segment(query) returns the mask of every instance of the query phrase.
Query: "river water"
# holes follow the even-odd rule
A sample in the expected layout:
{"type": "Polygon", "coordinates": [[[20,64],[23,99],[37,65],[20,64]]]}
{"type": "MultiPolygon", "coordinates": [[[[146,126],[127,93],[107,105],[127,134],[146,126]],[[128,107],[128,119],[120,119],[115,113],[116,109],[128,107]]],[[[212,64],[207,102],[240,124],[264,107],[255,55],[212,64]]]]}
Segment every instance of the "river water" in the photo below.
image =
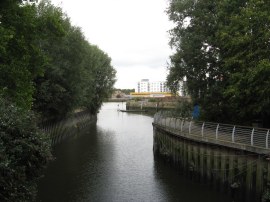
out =
{"type": "Polygon", "coordinates": [[[40,181],[38,187],[38,196],[37,201],[50,202],[123,202],[135,201],[136,202],[178,202],[227,202],[231,201],[229,197],[215,191],[204,185],[193,182],[185,178],[176,170],[162,160],[154,159],[152,147],[153,147],[153,140],[152,117],[139,114],[133,114],[118,112],[116,108],[126,107],[121,103],[105,103],[98,115],[97,125],[92,127],[84,134],[80,134],[76,138],[64,142],[56,146],[54,150],[55,159],[46,170],[44,176],[40,181]]]}

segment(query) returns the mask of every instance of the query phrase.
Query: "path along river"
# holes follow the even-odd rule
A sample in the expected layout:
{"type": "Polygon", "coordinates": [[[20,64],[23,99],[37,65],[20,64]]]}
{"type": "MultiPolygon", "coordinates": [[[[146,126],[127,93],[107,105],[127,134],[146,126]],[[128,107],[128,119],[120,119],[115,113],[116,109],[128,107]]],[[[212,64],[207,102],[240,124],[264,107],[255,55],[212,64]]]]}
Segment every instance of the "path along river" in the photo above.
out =
{"type": "Polygon", "coordinates": [[[140,202],[224,202],[231,201],[229,197],[215,191],[207,186],[193,182],[184,177],[176,170],[162,160],[154,159],[152,147],[153,147],[153,131],[152,124],[153,118],[145,115],[124,113],[116,110],[120,104],[119,108],[126,107],[122,103],[105,103],[99,113],[98,118],[97,125],[92,127],[87,133],[78,135],[77,138],[63,142],[55,147],[54,152],[56,160],[52,162],[46,170],[44,176],[39,183],[37,201],[48,202],[125,202],[133,201],[140,202]]]}

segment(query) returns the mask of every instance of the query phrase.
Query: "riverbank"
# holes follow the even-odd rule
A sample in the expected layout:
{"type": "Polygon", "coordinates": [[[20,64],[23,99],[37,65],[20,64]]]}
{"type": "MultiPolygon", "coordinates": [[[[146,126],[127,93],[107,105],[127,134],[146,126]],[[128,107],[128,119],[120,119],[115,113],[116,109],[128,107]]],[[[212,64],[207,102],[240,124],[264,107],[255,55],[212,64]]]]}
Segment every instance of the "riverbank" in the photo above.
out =
{"type": "Polygon", "coordinates": [[[136,99],[128,100],[126,103],[126,109],[129,110],[146,110],[147,112],[148,113],[153,114],[159,111],[163,110],[170,111],[176,109],[179,103],[179,102],[183,102],[185,101],[189,102],[191,101],[190,98],[186,97],[175,97],[173,98],[162,98],[136,99]]]}
{"type": "Polygon", "coordinates": [[[105,103],[108,102],[126,102],[130,100],[130,98],[108,98],[105,102],[105,103]]]}
{"type": "Polygon", "coordinates": [[[72,115],[69,117],[56,122],[44,124],[41,128],[44,132],[50,136],[52,146],[53,146],[68,138],[76,136],[78,133],[92,125],[96,123],[97,121],[97,115],[92,115],[89,111],[85,110],[86,111],[80,111],[76,112],[72,115]]]}

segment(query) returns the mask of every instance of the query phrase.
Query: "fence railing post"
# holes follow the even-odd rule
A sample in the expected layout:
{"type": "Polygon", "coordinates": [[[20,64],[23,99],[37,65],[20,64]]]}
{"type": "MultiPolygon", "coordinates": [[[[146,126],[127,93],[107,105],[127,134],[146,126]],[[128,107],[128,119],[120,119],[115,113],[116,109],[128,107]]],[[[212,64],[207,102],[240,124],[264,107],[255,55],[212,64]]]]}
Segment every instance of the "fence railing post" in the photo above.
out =
{"type": "Polygon", "coordinates": [[[254,136],[254,129],[253,127],[251,134],[251,146],[255,145],[254,144],[254,138],[253,140],[254,136]]]}
{"type": "Polygon", "coordinates": [[[269,131],[268,129],[266,136],[266,147],[268,150],[268,139],[269,135],[269,131]]]}
{"type": "Polygon", "coordinates": [[[190,121],[189,128],[189,134],[191,134],[191,127],[192,121],[190,121]]]}
{"type": "Polygon", "coordinates": [[[184,120],[182,118],[181,127],[181,134],[183,132],[183,128],[184,120]]]}
{"type": "Polygon", "coordinates": [[[216,130],[216,140],[218,140],[218,135],[219,125],[218,123],[216,130]]]}
{"type": "Polygon", "coordinates": [[[203,138],[204,136],[204,129],[205,123],[204,121],[202,125],[202,129],[201,134],[203,138]]]}
{"type": "Polygon", "coordinates": [[[235,140],[235,127],[236,129],[235,125],[232,132],[232,141],[234,144],[235,140]]]}

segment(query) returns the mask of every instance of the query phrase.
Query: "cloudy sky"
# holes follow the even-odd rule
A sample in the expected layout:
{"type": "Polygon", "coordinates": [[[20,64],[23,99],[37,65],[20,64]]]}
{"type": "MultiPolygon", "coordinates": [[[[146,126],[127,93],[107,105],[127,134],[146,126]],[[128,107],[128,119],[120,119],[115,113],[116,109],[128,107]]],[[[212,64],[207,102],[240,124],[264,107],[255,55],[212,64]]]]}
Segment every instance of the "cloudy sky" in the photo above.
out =
{"type": "Polygon", "coordinates": [[[136,88],[136,82],[142,79],[147,78],[153,81],[165,81],[167,70],[167,63],[172,52],[168,44],[169,41],[168,30],[172,28],[172,23],[169,21],[165,11],[168,5],[167,0],[75,0],[50,0],[56,5],[62,7],[64,12],[66,12],[71,19],[73,25],[80,26],[89,42],[98,46],[112,58],[112,64],[117,71],[117,81],[115,85],[116,88],[136,88]]]}

